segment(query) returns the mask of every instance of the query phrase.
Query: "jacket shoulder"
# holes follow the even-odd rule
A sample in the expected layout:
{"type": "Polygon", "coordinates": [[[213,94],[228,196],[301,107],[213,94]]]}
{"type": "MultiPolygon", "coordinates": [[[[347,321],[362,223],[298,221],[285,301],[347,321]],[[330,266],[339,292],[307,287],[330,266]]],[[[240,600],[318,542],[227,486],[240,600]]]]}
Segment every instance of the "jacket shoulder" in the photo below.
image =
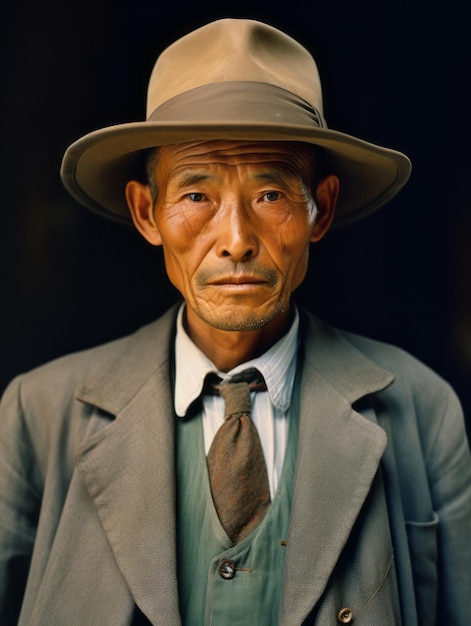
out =
{"type": "Polygon", "coordinates": [[[424,363],[402,348],[346,331],[337,331],[342,337],[376,364],[392,373],[394,379],[391,385],[377,394],[373,401],[380,424],[387,428],[388,435],[398,448],[409,445],[414,441],[419,441],[423,456],[430,460],[429,466],[440,465],[439,458],[447,450],[467,447],[467,437],[464,417],[460,400],[449,382],[424,363]]]}
{"type": "Polygon", "coordinates": [[[406,350],[398,346],[370,338],[348,331],[340,330],[339,333],[359,351],[378,365],[392,373],[396,387],[401,387],[404,392],[407,388],[411,393],[426,396],[430,396],[435,391],[439,394],[454,395],[454,391],[449,383],[445,379],[426,364],[406,350]]]}
{"type": "Polygon", "coordinates": [[[107,378],[112,381],[106,387],[111,398],[117,397],[122,389],[134,378],[137,386],[160,367],[167,366],[169,344],[175,315],[172,309],[156,321],[125,337],[88,349],[61,357],[16,377],[5,390],[0,405],[0,441],[12,441],[18,441],[18,448],[26,446],[30,452],[23,457],[35,458],[42,469],[41,476],[50,464],[50,459],[57,457],[59,465],[69,464],[64,470],[64,475],[70,474],[75,446],[86,436],[90,429],[100,428],[107,425],[112,415],[81,400],[81,392],[90,386],[101,389],[107,378]]]}
{"type": "MultiPolygon", "coordinates": [[[[404,406],[409,403],[416,410],[436,413],[451,408],[456,412],[461,413],[460,403],[452,387],[446,380],[427,365],[404,349],[400,347],[333,326],[308,313],[307,318],[312,353],[315,354],[319,343],[325,356],[324,362],[336,360],[335,368],[330,364],[330,369],[337,373],[342,370],[343,363],[355,363],[359,360],[365,360],[391,375],[392,381],[380,394],[396,405],[404,406]]],[[[344,376],[349,377],[348,371],[344,376]]]]}

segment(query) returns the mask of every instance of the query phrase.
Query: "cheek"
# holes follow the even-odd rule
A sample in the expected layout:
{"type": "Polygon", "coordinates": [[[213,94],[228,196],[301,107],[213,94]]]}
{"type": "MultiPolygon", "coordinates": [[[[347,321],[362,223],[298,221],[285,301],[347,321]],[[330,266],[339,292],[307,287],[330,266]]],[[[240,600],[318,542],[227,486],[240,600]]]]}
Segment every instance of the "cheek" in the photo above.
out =
{"type": "Polygon", "coordinates": [[[204,247],[206,241],[209,237],[209,227],[211,220],[211,215],[204,211],[196,208],[192,210],[176,204],[170,204],[160,209],[157,219],[158,228],[165,246],[176,254],[187,254],[196,249],[204,247]]]}
{"type": "Polygon", "coordinates": [[[164,218],[161,214],[157,222],[160,234],[166,269],[170,279],[173,283],[180,273],[183,275],[185,266],[190,260],[192,252],[194,249],[195,241],[190,224],[187,220],[177,213],[171,214],[165,213],[164,218]]]}
{"type": "Polygon", "coordinates": [[[166,272],[171,283],[184,295],[189,291],[192,278],[200,266],[206,255],[206,251],[205,240],[203,236],[195,236],[191,228],[184,224],[179,224],[179,228],[172,228],[171,224],[168,223],[162,234],[162,248],[164,257],[166,272]]]}
{"type": "Polygon", "coordinates": [[[278,260],[279,263],[292,271],[300,265],[304,267],[307,263],[309,255],[310,245],[310,239],[312,227],[308,224],[307,220],[301,220],[291,219],[276,229],[272,229],[273,237],[270,246],[273,251],[274,258],[278,260]]]}
{"type": "Polygon", "coordinates": [[[194,235],[194,230],[190,219],[180,213],[176,212],[172,213],[166,212],[164,217],[160,217],[157,221],[163,244],[170,250],[174,250],[176,253],[183,254],[193,245],[194,235]]]}
{"type": "Polygon", "coordinates": [[[269,233],[273,241],[274,248],[278,248],[282,254],[292,258],[296,258],[304,254],[308,248],[314,226],[316,212],[315,205],[312,208],[307,202],[293,201],[287,203],[281,210],[277,207],[259,214],[260,222],[260,232],[264,232],[269,233]]]}
{"type": "Polygon", "coordinates": [[[280,236],[277,244],[272,247],[274,251],[272,257],[279,270],[283,275],[285,280],[285,288],[292,292],[301,284],[305,277],[308,268],[310,248],[310,244],[307,231],[303,237],[299,238],[299,231],[294,233],[290,232],[291,236],[280,230],[280,236]]]}

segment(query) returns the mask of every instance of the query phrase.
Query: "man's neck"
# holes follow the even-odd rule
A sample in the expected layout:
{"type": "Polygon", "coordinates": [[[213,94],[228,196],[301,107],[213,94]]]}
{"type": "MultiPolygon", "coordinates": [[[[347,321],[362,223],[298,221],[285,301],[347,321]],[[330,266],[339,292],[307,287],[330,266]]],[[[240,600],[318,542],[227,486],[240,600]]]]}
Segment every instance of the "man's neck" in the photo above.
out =
{"type": "Polygon", "coordinates": [[[195,344],[214,364],[222,372],[229,371],[238,365],[257,357],[264,353],[273,345],[288,331],[293,319],[293,315],[291,311],[281,313],[273,320],[264,326],[255,330],[247,331],[232,331],[222,330],[209,325],[196,315],[188,306],[185,313],[184,322],[185,329],[189,336],[195,344]]]}

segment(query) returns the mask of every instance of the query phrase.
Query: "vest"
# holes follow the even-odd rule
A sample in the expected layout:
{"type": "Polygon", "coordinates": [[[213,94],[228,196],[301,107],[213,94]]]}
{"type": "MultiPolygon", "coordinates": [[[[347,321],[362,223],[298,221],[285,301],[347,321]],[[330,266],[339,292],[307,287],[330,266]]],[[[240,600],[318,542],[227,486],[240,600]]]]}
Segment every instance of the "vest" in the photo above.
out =
{"type": "Polygon", "coordinates": [[[295,383],[289,417],[288,439],[281,476],[273,501],[263,521],[252,533],[234,547],[221,525],[212,500],[205,455],[201,415],[189,420],[179,420],[176,427],[177,445],[177,507],[178,575],[180,610],[183,626],[197,626],[213,624],[217,626],[245,626],[252,624],[259,626],[270,626],[278,623],[295,468],[299,418],[299,384],[295,383]]]}

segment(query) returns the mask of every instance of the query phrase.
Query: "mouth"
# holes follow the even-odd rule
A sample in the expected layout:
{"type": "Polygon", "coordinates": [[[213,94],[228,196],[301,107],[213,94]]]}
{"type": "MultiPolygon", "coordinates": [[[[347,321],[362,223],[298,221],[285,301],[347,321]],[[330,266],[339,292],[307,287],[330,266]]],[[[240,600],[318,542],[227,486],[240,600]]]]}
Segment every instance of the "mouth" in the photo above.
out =
{"type": "Polygon", "coordinates": [[[227,276],[219,277],[209,282],[210,287],[211,286],[227,287],[238,288],[265,285],[269,284],[268,283],[267,279],[264,277],[244,274],[241,275],[231,275],[227,276]]]}
{"type": "Polygon", "coordinates": [[[275,272],[262,267],[256,267],[230,268],[223,270],[215,271],[205,270],[201,271],[196,278],[196,284],[198,288],[203,290],[210,289],[236,294],[249,293],[257,294],[262,290],[277,288],[278,278],[275,272]]]}

